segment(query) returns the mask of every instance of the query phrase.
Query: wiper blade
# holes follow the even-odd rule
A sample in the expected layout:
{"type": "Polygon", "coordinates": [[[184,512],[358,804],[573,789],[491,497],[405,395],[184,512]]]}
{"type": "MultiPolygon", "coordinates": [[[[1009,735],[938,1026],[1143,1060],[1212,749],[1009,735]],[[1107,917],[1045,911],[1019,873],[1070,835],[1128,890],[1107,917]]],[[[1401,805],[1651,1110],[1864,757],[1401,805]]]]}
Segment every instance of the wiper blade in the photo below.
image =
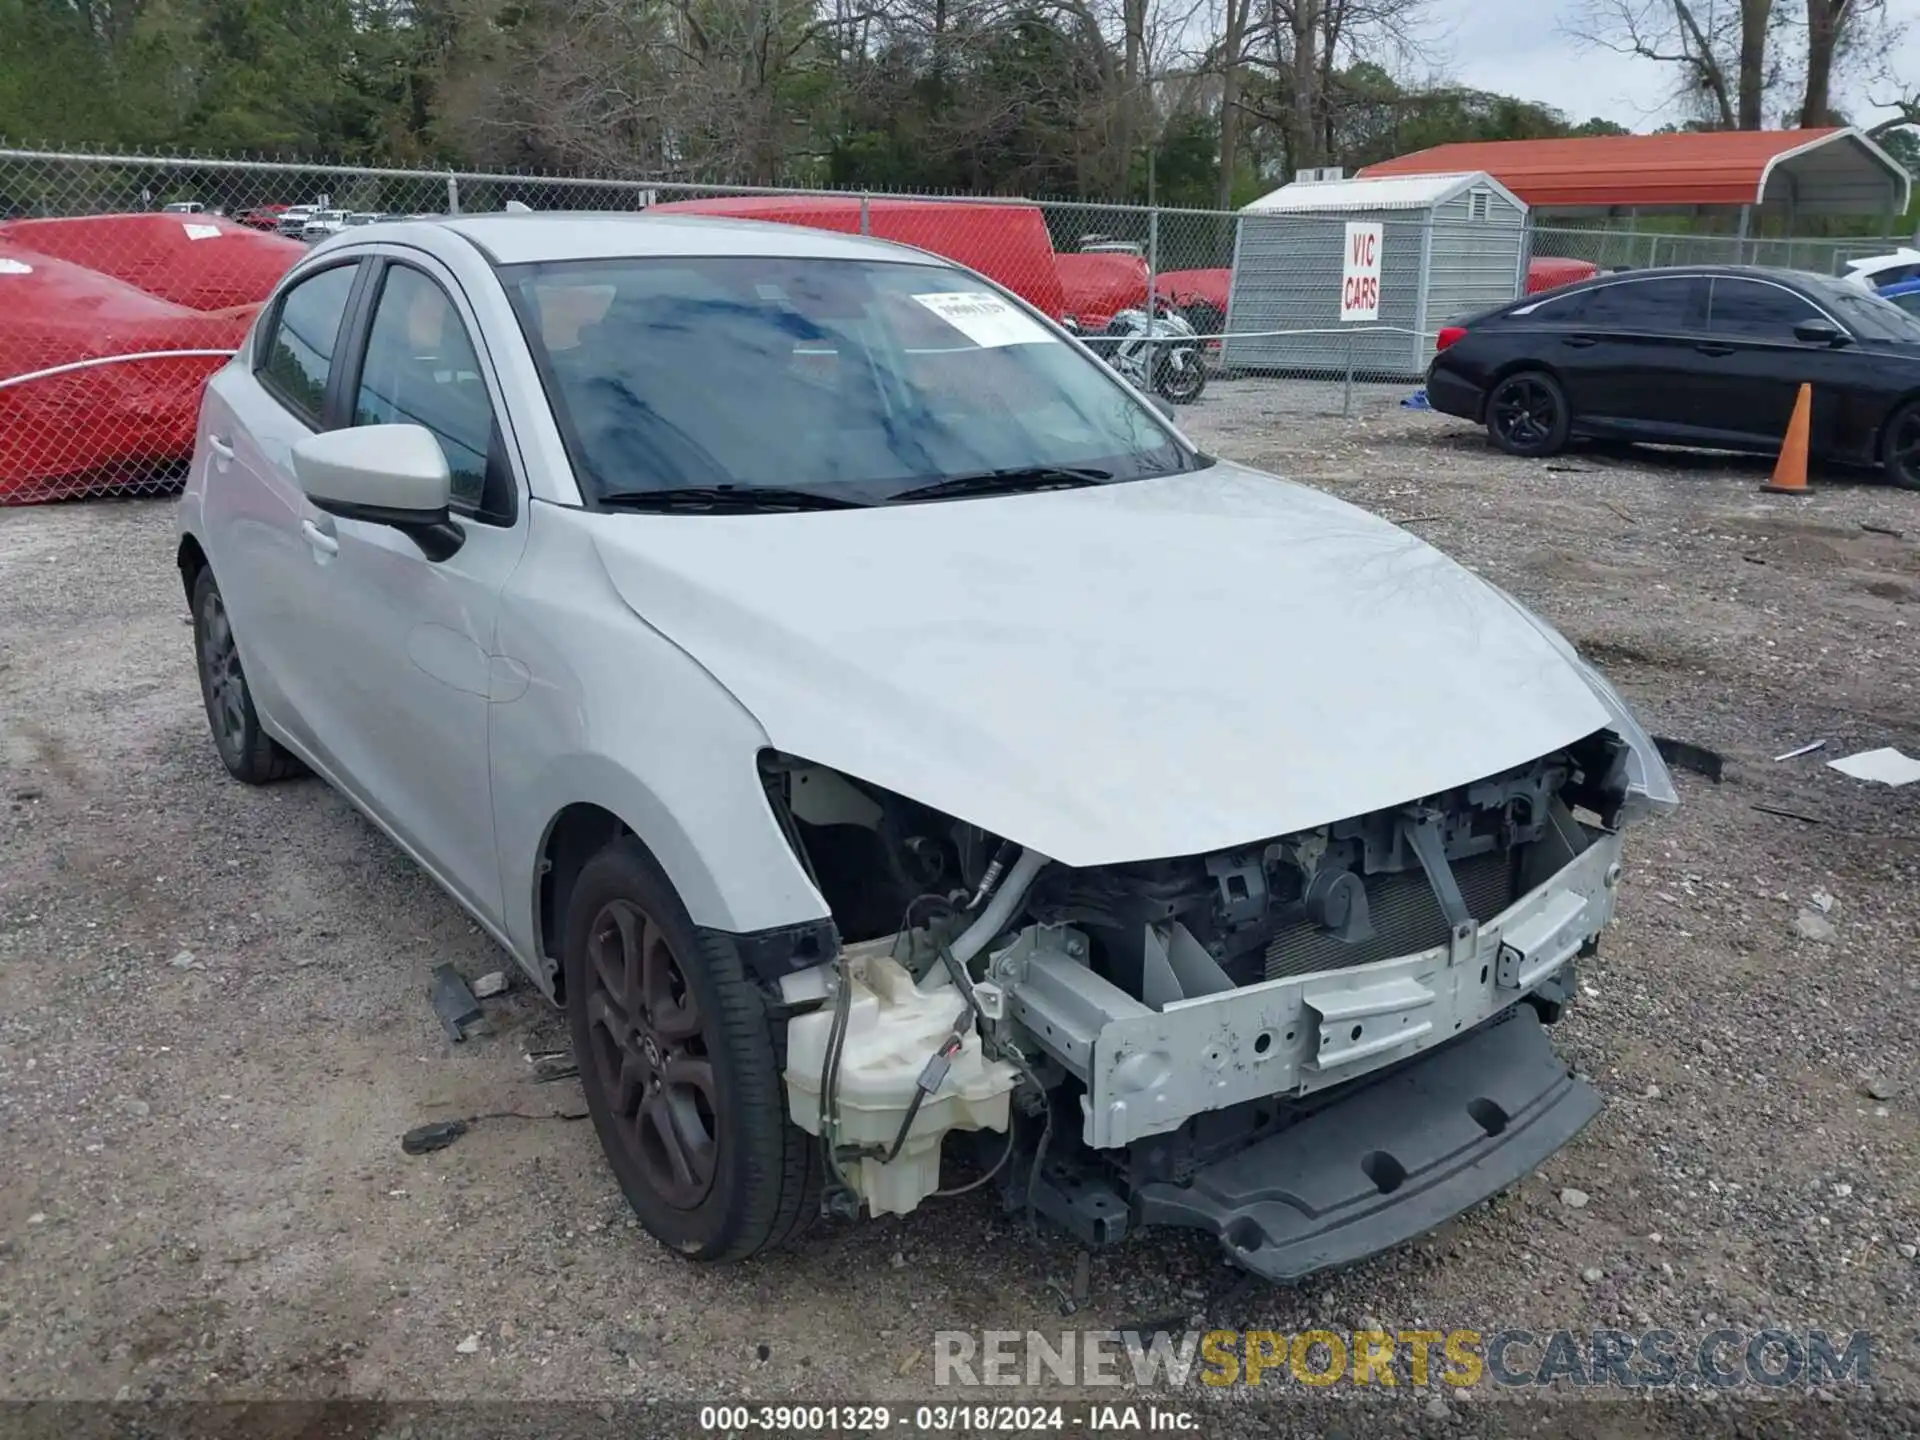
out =
{"type": "Polygon", "coordinates": [[[727,484],[671,487],[653,490],[614,491],[598,497],[603,504],[627,509],[669,512],[735,513],[766,511],[833,510],[864,507],[867,502],[839,495],[806,489],[727,484]]]}
{"type": "Polygon", "coordinates": [[[1028,492],[1095,485],[1113,479],[1110,471],[1087,467],[1037,466],[1012,468],[952,477],[900,490],[887,497],[888,502],[1028,492]]]}

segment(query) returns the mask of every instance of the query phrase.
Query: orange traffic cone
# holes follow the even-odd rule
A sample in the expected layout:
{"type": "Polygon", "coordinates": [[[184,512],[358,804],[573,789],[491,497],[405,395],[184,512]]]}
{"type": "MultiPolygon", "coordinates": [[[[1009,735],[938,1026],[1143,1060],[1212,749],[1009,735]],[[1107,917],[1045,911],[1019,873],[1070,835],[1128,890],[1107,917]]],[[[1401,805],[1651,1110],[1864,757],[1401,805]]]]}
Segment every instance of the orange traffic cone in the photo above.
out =
{"type": "Polygon", "coordinates": [[[1767,492],[1797,495],[1809,495],[1808,476],[1808,459],[1812,393],[1811,384],[1802,383],[1771,481],[1760,488],[1767,492]]]}

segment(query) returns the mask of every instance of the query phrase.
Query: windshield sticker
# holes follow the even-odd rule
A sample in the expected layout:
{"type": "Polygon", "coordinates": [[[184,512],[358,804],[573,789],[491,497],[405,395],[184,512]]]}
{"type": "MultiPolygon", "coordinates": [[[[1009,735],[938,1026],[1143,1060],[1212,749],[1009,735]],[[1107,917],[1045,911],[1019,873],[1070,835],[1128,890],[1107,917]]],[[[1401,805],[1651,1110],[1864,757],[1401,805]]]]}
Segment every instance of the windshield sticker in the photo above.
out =
{"type": "Polygon", "coordinates": [[[914,300],[982,348],[1052,342],[1055,338],[1039,323],[998,296],[983,292],[939,292],[912,295],[914,300]]]}

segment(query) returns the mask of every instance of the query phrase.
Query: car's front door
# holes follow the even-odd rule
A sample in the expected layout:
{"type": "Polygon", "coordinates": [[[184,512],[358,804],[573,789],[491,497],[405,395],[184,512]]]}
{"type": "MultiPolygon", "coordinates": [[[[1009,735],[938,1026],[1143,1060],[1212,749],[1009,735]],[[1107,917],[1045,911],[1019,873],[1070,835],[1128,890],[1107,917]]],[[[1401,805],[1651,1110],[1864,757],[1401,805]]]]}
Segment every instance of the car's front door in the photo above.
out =
{"type": "Polygon", "coordinates": [[[306,655],[329,684],[325,707],[315,722],[344,785],[480,913],[496,923],[501,915],[501,885],[495,849],[489,759],[489,704],[514,672],[493,654],[499,595],[525,547],[527,508],[498,423],[497,391],[466,302],[453,276],[424,259],[379,259],[349,335],[340,419],[352,425],[418,423],[438,438],[451,472],[454,520],[465,538],[453,555],[433,561],[407,535],[387,525],[320,514],[305,549],[306,655]]]}
{"type": "Polygon", "coordinates": [[[1548,347],[1564,379],[1572,412],[1584,429],[1658,436],[1681,423],[1682,391],[1699,357],[1693,351],[1703,316],[1705,282],[1693,276],[1628,277],[1585,292],[1577,319],[1555,327],[1556,343],[1548,347]]]}
{"type": "Polygon", "coordinates": [[[1802,383],[1813,385],[1813,449],[1825,451],[1841,396],[1836,384],[1852,359],[1828,343],[1798,341],[1794,328],[1806,321],[1837,322],[1807,298],[1777,281],[1718,275],[1711,280],[1706,334],[1697,347],[1705,362],[1688,402],[1695,422],[1705,430],[1741,444],[1776,445],[1784,438],[1802,383]]]}

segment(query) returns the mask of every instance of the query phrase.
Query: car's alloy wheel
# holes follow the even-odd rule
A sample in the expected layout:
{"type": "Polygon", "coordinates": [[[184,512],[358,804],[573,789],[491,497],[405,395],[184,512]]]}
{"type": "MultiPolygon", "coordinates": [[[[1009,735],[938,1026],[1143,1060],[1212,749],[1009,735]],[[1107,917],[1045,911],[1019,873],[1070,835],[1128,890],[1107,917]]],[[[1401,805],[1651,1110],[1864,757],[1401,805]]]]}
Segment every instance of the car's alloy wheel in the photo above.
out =
{"type": "Polygon", "coordinates": [[[206,713],[218,753],[230,773],[247,784],[262,784],[300,773],[300,763],[267,734],[258,719],[241,662],[231,617],[210,569],[202,568],[193,580],[192,607],[197,666],[206,713]]]}
{"type": "Polygon", "coordinates": [[[699,1003],[659,924],[629,899],[613,898],[590,921],[587,945],[589,962],[587,1008],[593,1063],[620,1138],[653,1192],[675,1210],[693,1209],[706,1198],[714,1182],[720,1140],[713,1066],[707,1051],[699,1003]]]}
{"type": "Polygon", "coordinates": [[[769,1017],[770,995],[747,975],[732,935],[695,927],[664,872],[639,840],[628,835],[609,844],[583,866],[568,896],[563,943],[563,979],[570,1031],[589,1113],[621,1190],[648,1233],[686,1257],[706,1261],[736,1261],[795,1239],[818,1214],[821,1160],[818,1143],[788,1119],[784,1078],[784,1021],[769,1017]]]}
{"type": "Polygon", "coordinates": [[[1889,481],[1902,488],[1920,490],[1920,401],[1907,405],[1895,413],[1888,424],[1884,448],[1884,468],[1889,481]]]}
{"type": "Polygon", "coordinates": [[[198,639],[199,657],[209,720],[216,743],[224,755],[237,755],[244,745],[248,698],[245,679],[224,602],[217,589],[209,587],[202,602],[198,639]]]}
{"type": "Polygon", "coordinates": [[[1538,372],[1525,372],[1505,378],[1494,390],[1487,405],[1487,426],[1491,437],[1501,449],[1519,456],[1543,456],[1557,452],[1565,443],[1570,422],[1563,391],[1551,376],[1538,372]]]}

